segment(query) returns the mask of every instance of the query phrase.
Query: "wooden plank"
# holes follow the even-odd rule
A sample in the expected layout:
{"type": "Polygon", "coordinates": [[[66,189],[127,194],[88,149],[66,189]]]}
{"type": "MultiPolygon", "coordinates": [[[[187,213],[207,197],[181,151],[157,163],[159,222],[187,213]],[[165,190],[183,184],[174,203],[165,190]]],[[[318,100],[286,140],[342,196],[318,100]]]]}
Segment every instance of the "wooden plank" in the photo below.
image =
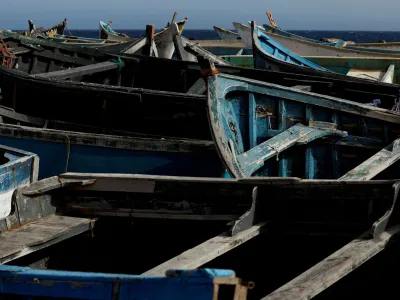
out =
{"type": "Polygon", "coordinates": [[[71,63],[79,65],[90,65],[94,63],[95,63],[95,61],[83,58],[78,57],[74,57],[60,53],[57,53],[47,50],[43,51],[34,51],[33,55],[34,55],[33,61],[37,57],[42,57],[50,59],[57,61],[63,61],[61,62],[71,63]]]}
{"type": "Polygon", "coordinates": [[[346,75],[354,77],[367,79],[372,80],[381,81],[381,77],[382,79],[386,71],[380,70],[373,70],[357,69],[353,68],[348,71],[346,75]]]}
{"type": "Polygon", "coordinates": [[[308,85],[296,85],[291,88],[293,88],[304,91],[311,92],[312,86],[308,85]]]}
{"type": "Polygon", "coordinates": [[[197,94],[202,95],[206,91],[206,87],[205,82],[203,78],[199,78],[187,92],[187,94],[197,94]]]}
{"type": "Polygon", "coordinates": [[[242,40],[192,40],[192,42],[201,47],[206,48],[221,48],[240,49],[248,49],[242,40]]]}
{"type": "Polygon", "coordinates": [[[156,267],[143,273],[142,275],[151,276],[165,276],[165,272],[170,269],[193,269],[197,268],[246,242],[262,233],[267,227],[267,223],[261,223],[261,224],[253,226],[247,230],[241,232],[234,236],[229,236],[229,234],[225,232],[215,237],[210,239],[199,245],[193,248],[188,250],[156,267]]]}
{"type": "Polygon", "coordinates": [[[14,55],[18,55],[28,53],[32,51],[31,49],[28,49],[24,47],[17,47],[13,48],[9,48],[10,52],[14,55]]]}
{"type": "Polygon", "coordinates": [[[37,74],[34,75],[35,77],[53,79],[63,79],[92,74],[106,71],[116,69],[120,66],[116,63],[108,61],[104,62],[90,65],[73,68],[69,69],[56,71],[52,72],[37,74]]]}
{"type": "Polygon", "coordinates": [[[43,127],[46,123],[46,120],[39,118],[33,117],[23,114],[17,113],[9,108],[4,107],[0,106],[0,116],[12,119],[16,121],[35,125],[43,127]]]}
{"type": "Polygon", "coordinates": [[[190,60],[189,55],[185,49],[183,45],[183,43],[181,35],[176,34],[175,36],[174,34],[173,40],[175,48],[175,52],[178,60],[188,61],[190,60]]]}
{"type": "Polygon", "coordinates": [[[152,210],[121,208],[113,208],[107,207],[107,205],[99,202],[95,203],[93,201],[87,204],[68,204],[68,212],[79,213],[80,215],[95,216],[97,217],[102,216],[118,217],[160,219],[186,220],[217,221],[230,221],[239,217],[237,214],[199,214],[194,214],[193,208],[186,210],[177,212],[172,210],[162,209],[152,210]]]}
{"type": "Polygon", "coordinates": [[[95,220],[84,218],[80,218],[52,215],[48,217],[34,222],[32,222],[11,231],[7,231],[0,234],[0,263],[4,264],[11,261],[52,245],[86,231],[90,230],[94,224],[95,220]]]}
{"type": "Polygon", "coordinates": [[[387,83],[394,83],[395,66],[392,64],[391,64],[382,78],[381,81],[387,83]]]}
{"type": "Polygon", "coordinates": [[[383,250],[384,250],[391,238],[400,232],[400,227],[395,227],[382,233],[379,238],[370,238],[371,231],[366,232],[317,264],[291,281],[262,299],[262,300],[311,299],[332,285],[383,250]]]}
{"type": "Polygon", "coordinates": [[[236,159],[239,166],[245,176],[250,176],[257,170],[264,165],[265,161],[297,143],[302,144],[306,144],[314,140],[325,136],[334,135],[339,135],[346,136],[347,133],[332,129],[321,129],[313,127],[309,127],[298,123],[276,136],[262,143],[242,154],[238,155],[236,159]]]}
{"type": "Polygon", "coordinates": [[[394,142],[383,149],[355,168],[350,171],[337,180],[370,180],[396,162],[400,159],[400,139],[394,140],[394,142]]]}
{"type": "Polygon", "coordinates": [[[135,43],[129,48],[122,53],[127,54],[133,54],[138,51],[142,48],[147,44],[147,40],[146,38],[142,38],[141,40],[135,43]]]}

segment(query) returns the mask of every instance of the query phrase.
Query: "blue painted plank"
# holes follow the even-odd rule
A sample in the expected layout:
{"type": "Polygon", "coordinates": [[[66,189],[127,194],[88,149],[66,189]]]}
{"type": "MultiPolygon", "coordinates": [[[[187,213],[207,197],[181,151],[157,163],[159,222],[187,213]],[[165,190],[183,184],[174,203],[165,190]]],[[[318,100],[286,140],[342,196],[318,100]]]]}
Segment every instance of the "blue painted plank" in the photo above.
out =
{"type": "Polygon", "coordinates": [[[45,270],[34,270],[30,268],[0,265],[0,294],[8,294],[30,296],[36,296],[60,298],[85,299],[92,299],[96,300],[107,299],[203,299],[213,299],[214,287],[214,278],[231,278],[235,276],[234,272],[230,270],[202,269],[198,270],[171,270],[166,272],[166,277],[159,277],[119,274],[92,273],[45,270]]]}

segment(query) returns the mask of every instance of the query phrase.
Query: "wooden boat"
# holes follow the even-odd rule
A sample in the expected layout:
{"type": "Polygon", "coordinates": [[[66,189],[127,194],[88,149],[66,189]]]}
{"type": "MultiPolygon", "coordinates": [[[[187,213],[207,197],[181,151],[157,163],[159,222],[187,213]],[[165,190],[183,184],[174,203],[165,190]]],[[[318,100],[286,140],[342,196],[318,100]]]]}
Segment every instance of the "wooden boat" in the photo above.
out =
{"type": "MultiPolygon", "coordinates": [[[[177,56],[178,60],[164,60],[141,56],[134,59],[135,68],[132,70],[135,80],[132,87],[142,87],[150,89],[157,89],[176,92],[188,92],[195,82],[203,83],[200,77],[200,67],[197,63],[197,57],[200,56],[211,60],[222,68],[223,72],[230,74],[236,74],[246,78],[257,79],[287,86],[291,84],[295,85],[299,83],[307,81],[307,76],[294,74],[292,69],[288,69],[288,73],[282,73],[270,71],[252,70],[234,67],[229,63],[196,45],[182,36],[175,36],[175,39],[183,46],[177,48],[177,56]],[[173,74],[175,81],[164,81],[173,74]],[[157,73],[152,72],[153,69],[158,69],[157,73]]],[[[375,83],[371,85],[371,81],[343,76],[338,76],[320,72],[315,76],[308,76],[309,84],[313,91],[316,91],[317,85],[313,83],[320,81],[326,85],[328,81],[332,88],[319,88],[318,93],[334,94],[347,99],[359,99],[358,94],[351,95],[350,88],[355,93],[359,90],[364,96],[371,92],[377,94],[381,97],[387,97],[384,95],[397,95],[397,87],[386,84],[375,83]],[[346,85],[347,91],[343,90],[346,85]],[[334,79],[337,77],[341,79],[334,79]],[[325,77],[328,76],[329,80],[325,77]]],[[[11,51],[17,51],[21,50],[20,46],[32,45],[33,43],[37,44],[40,51],[44,48],[52,51],[57,51],[54,44],[41,40],[25,38],[20,41],[20,37],[16,38],[11,35],[7,40],[11,51]]],[[[106,55],[98,53],[97,49],[72,49],[71,55],[84,56],[92,60],[93,55],[102,59],[96,58],[93,62],[101,62],[106,60],[106,55]]],[[[67,46],[63,45],[57,45],[58,50],[65,52],[67,46]]],[[[35,51],[31,46],[26,50],[35,51]]],[[[205,91],[204,83],[202,90],[205,91]]],[[[76,64],[79,66],[83,64],[76,64]]]]}
{"type": "Polygon", "coordinates": [[[396,168],[387,168],[400,158],[400,154],[397,150],[400,140],[397,140],[400,128],[400,114],[390,110],[299,90],[228,75],[213,75],[208,78],[208,111],[213,137],[220,155],[231,175],[235,177],[265,176],[296,177],[311,179],[336,179],[346,177],[355,172],[363,173],[364,179],[373,178],[386,169],[386,176],[397,178],[396,168]],[[379,162],[379,168],[370,160],[379,162]]]}
{"type": "Polygon", "coordinates": [[[36,29],[36,27],[32,20],[28,20],[29,27],[29,31],[22,33],[26,36],[33,37],[43,36],[41,37],[51,36],[55,34],[62,35],[64,35],[64,31],[66,27],[67,23],[67,19],[64,19],[64,20],[57,24],[51,27],[47,28],[39,27],[41,28],[36,29]]]}
{"type": "Polygon", "coordinates": [[[90,48],[94,51],[100,52],[115,53],[135,53],[141,54],[140,50],[145,46],[147,42],[146,38],[136,40],[131,42],[121,43],[108,43],[104,42],[96,43],[98,42],[79,41],[64,39],[59,40],[47,37],[45,38],[36,38],[28,37],[11,32],[4,32],[3,30],[2,35],[3,41],[7,42],[6,45],[11,41],[13,42],[7,47],[15,47],[16,45],[20,45],[24,47],[29,47],[34,48],[39,51],[43,50],[41,49],[42,45],[55,48],[60,47],[74,51],[76,50],[90,48]]]}
{"type": "Polygon", "coordinates": [[[296,35],[283,30],[279,28],[274,27],[267,24],[262,25],[267,32],[267,33],[271,33],[299,40],[302,40],[314,43],[326,45],[338,47],[344,47],[347,49],[362,51],[367,51],[371,52],[388,54],[395,53],[399,53],[400,49],[400,42],[388,43],[357,43],[335,39],[322,39],[322,41],[315,40],[296,35]]]}
{"type": "MultiPolygon", "coordinates": [[[[358,49],[362,48],[366,50],[371,51],[376,50],[374,49],[385,51],[400,51],[400,42],[385,42],[380,41],[369,43],[356,43],[352,41],[345,41],[346,47],[351,49],[354,47],[358,49]]],[[[271,25],[265,24],[263,26],[267,32],[271,31],[272,33],[276,33],[284,36],[307,40],[313,42],[320,42],[290,33],[280,28],[270,19],[271,25]]],[[[335,44],[340,41],[339,39],[329,38],[323,38],[319,41],[326,42],[335,44]]]]}
{"type": "MultiPolygon", "coordinates": [[[[2,104],[13,108],[19,112],[31,116],[114,129],[167,136],[173,136],[203,139],[211,139],[207,118],[205,112],[205,99],[202,95],[206,89],[199,64],[195,62],[163,59],[145,56],[123,57],[118,63],[118,57],[88,50],[68,50],[60,46],[55,47],[53,43],[42,41],[40,50],[19,43],[12,47],[12,39],[8,43],[12,51],[16,49],[23,52],[15,56],[25,58],[21,61],[13,60],[13,70],[0,66],[0,73],[2,80],[2,104]],[[122,73],[116,72],[123,61],[122,73]],[[32,65],[35,57],[39,58],[36,65],[32,65]],[[66,71],[64,66],[75,67],[66,71]],[[76,112],[75,105],[79,106],[80,110],[76,112]],[[63,80],[71,77],[72,81],[63,80]],[[29,101],[34,96],[35,102],[29,101]],[[110,58],[116,61],[110,63],[110,58]]],[[[288,86],[307,85],[310,91],[370,104],[375,99],[380,98],[384,108],[392,108],[398,96],[398,86],[342,76],[342,79],[301,75],[232,67],[228,65],[224,66],[219,65],[221,72],[288,86]]],[[[190,51],[200,49],[199,47],[188,47],[190,51]]],[[[185,56],[186,50],[177,52],[185,56]]]]}
{"type": "MultiPolygon", "coordinates": [[[[161,58],[172,58],[175,48],[173,41],[173,37],[177,34],[181,34],[183,28],[183,24],[173,22],[155,34],[153,33],[154,37],[154,41],[157,49],[157,56],[161,58]]],[[[133,39],[117,33],[110,28],[111,27],[100,20],[100,38],[105,39],[110,39],[113,41],[132,41],[133,39]]],[[[187,18],[182,22],[185,23],[187,18]]]]}
{"type": "Polygon", "coordinates": [[[39,162],[39,158],[36,154],[3,145],[0,145],[1,164],[0,169],[2,180],[0,187],[0,233],[3,229],[5,219],[10,215],[13,210],[13,205],[12,201],[14,192],[18,187],[24,186],[36,181],[38,178],[37,170],[39,162]]]}
{"type": "Polygon", "coordinates": [[[350,77],[372,81],[377,80],[389,83],[397,83],[397,78],[395,68],[397,62],[397,58],[356,58],[358,65],[348,69],[346,73],[340,70],[340,66],[345,65],[354,58],[337,58],[332,59],[332,63],[326,64],[327,68],[314,63],[316,62],[324,62],[323,58],[314,57],[309,60],[292,52],[281,45],[257,28],[253,27],[253,46],[254,68],[267,69],[286,72],[300,72],[298,73],[341,79],[345,79],[346,75],[352,75],[350,77]],[[338,64],[339,68],[333,68],[331,64],[338,64]]]}
{"type": "MultiPolygon", "coordinates": [[[[264,29],[260,27],[257,28],[262,31],[270,38],[295,53],[301,56],[322,56],[345,57],[387,57],[400,58],[400,52],[392,51],[388,52],[377,50],[372,50],[370,51],[362,49],[348,49],[348,47],[337,47],[296,39],[283,36],[278,34],[270,33],[266,33],[264,29]]],[[[251,42],[251,27],[235,22],[232,24],[234,25],[246,46],[249,46],[251,42]]]]}
{"type": "Polygon", "coordinates": [[[168,270],[164,276],[148,276],[121,274],[73,272],[52,270],[37,270],[26,267],[0,265],[0,279],[5,282],[0,295],[8,295],[34,298],[39,297],[67,297],[71,299],[81,299],[81,295],[88,299],[105,299],[126,300],[132,297],[149,299],[172,298],[179,300],[184,299],[197,299],[202,300],[221,299],[220,294],[224,295],[223,289],[232,289],[231,299],[243,300],[247,299],[247,288],[232,270],[210,269],[184,270],[168,270]],[[32,281],[36,283],[32,290],[32,281]],[[115,291],[115,297],[111,291],[115,291]]]}
{"type": "Polygon", "coordinates": [[[133,133],[123,136],[62,130],[58,129],[38,128],[24,125],[0,124],[0,140],[5,146],[16,147],[25,151],[34,151],[41,158],[40,178],[44,178],[57,175],[68,170],[72,172],[101,173],[118,173],[163,175],[209,177],[219,177],[223,175],[223,169],[221,165],[213,143],[209,141],[193,140],[146,136],[140,135],[136,137],[133,133]]]}
{"type": "Polygon", "coordinates": [[[99,38],[101,39],[115,41],[119,42],[126,41],[130,41],[134,39],[123,33],[119,33],[113,30],[110,26],[112,24],[112,20],[106,23],[100,20],[99,25],[99,38]]]}
{"type": "MultiPolygon", "coordinates": [[[[24,203],[19,190],[37,181],[39,164],[39,157],[35,154],[12,148],[0,146],[2,159],[0,167],[0,171],[2,178],[0,192],[0,238],[2,242],[0,244],[0,260],[1,266],[9,262],[67,239],[89,230],[90,226],[94,224],[95,220],[65,216],[55,216],[55,208],[51,206],[51,203],[43,199],[40,204],[31,200],[24,203]]],[[[9,273],[3,268],[2,275],[7,277],[9,273]]],[[[3,288],[0,293],[4,296],[5,291],[3,288]]]]}
{"type": "MultiPolygon", "coordinates": [[[[12,108],[21,113],[48,119],[57,119],[70,122],[143,133],[171,136],[206,139],[210,138],[204,107],[205,103],[203,96],[198,95],[168,92],[129,87],[129,79],[131,83],[133,78],[129,71],[129,60],[123,60],[127,71],[113,73],[117,68],[118,64],[108,61],[101,63],[88,65],[64,71],[65,70],[30,75],[22,64],[18,70],[0,69],[1,74],[2,104],[12,108]],[[65,76],[69,77],[82,76],[82,68],[86,73],[88,80],[74,81],[65,81],[65,76]],[[95,83],[90,79],[94,73],[98,80],[103,83],[95,83]],[[113,80],[120,80],[128,85],[122,86],[113,80]],[[104,84],[107,80],[116,86],[104,84]],[[16,91],[7,87],[16,86],[16,91]],[[30,99],[37,99],[33,102],[26,101],[30,99]],[[121,79],[121,73],[127,76],[121,79]],[[46,89],[46,94],[41,93],[46,89]],[[197,129],[193,130],[194,125],[197,129]]],[[[70,64],[71,60],[61,60],[57,63],[70,64]]],[[[42,68],[47,66],[38,64],[36,68],[42,68]]],[[[29,69],[29,63],[25,66],[29,69]]]]}
{"type": "MultiPolygon", "coordinates": [[[[399,64],[400,61],[396,59],[376,58],[365,58],[327,57],[320,57],[303,57],[313,63],[330,71],[344,75],[390,83],[399,83],[400,79],[398,74],[399,64]]],[[[226,55],[220,57],[231,63],[238,66],[248,68],[254,68],[254,60],[252,55],[226,55]]]]}
{"type": "MultiPolygon", "coordinates": [[[[74,200],[104,199],[104,201],[119,200],[129,195],[144,198],[152,193],[151,186],[144,181],[139,183],[134,179],[135,175],[128,176],[119,174],[119,178],[124,177],[123,184],[114,176],[107,175],[116,185],[111,184],[107,179],[104,185],[101,178],[87,180],[77,177],[62,178],[57,176],[37,181],[39,159],[37,155],[17,149],[0,146],[2,157],[0,171],[3,179],[0,186],[0,271],[0,279],[3,283],[0,295],[8,297],[68,297],[72,299],[96,299],[100,297],[106,299],[129,299],[133,296],[155,299],[169,295],[175,299],[215,299],[226,294],[217,288],[235,291],[229,295],[235,299],[246,299],[249,284],[235,277],[235,272],[228,270],[207,269],[201,270],[169,270],[161,277],[153,276],[75,272],[48,270],[39,270],[9,265],[14,260],[25,257],[24,263],[33,260],[26,256],[93,229],[97,219],[71,216],[66,207],[69,203],[78,204],[74,200]],[[118,296],[111,294],[112,289],[118,296]]],[[[153,200],[152,207],[156,206],[153,200]]]]}
{"type": "Polygon", "coordinates": [[[222,40],[240,40],[241,38],[239,34],[229,30],[226,30],[222,28],[215,26],[213,26],[214,29],[222,40]]]}

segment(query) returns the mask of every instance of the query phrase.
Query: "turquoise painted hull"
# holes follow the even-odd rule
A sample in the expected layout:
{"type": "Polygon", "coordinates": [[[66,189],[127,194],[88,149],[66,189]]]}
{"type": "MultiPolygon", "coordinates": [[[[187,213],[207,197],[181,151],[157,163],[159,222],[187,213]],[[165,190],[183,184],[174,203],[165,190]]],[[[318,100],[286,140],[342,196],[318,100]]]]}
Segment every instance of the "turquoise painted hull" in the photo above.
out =
{"type": "Polygon", "coordinates": [[[209,177],[219,177],[223,175],[221,163],[212,143],[207,141],[203,142],[178,141],[171,143],[162,140],[107,136],[84,134],[82,139],[79,134],[54,130],[38,132],[38,130],[25,127],[9,126],[0,126],[0,143],[12,147],[35,153],[40,157],[40,164],[39,177],[44,178],[54,176],[66,172],[103,173],[115,173],[138,174],[182,176],[209,177]]]}
{"type": "MultiPolygon", "coordinates": [[[[363,162],[396,139],[400,130],[400,119],[396,113],[367,104],[362,104],[328,96],[324,96],[299,90],[228,75],[219,75],[208,78],[208,105],[213,137],[220,155],[232,176],[237,177],[264,176],[297,177],[309,179],[337,179],[363,162]]],[[[394,176],[398,176],[394,169],[394,176]]]]}

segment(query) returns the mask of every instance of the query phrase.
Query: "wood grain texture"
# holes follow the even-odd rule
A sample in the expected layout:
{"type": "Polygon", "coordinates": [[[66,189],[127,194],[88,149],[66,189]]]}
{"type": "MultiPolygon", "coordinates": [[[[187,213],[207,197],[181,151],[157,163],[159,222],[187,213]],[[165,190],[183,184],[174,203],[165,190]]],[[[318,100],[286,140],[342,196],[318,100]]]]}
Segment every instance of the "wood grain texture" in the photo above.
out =
{"type": "Polygon", "coordinates": [[[371,231],[369,231],[352,241],[299,276],[262,299],[263,300],[310,299],[314,297],[327,288],[351,272],[384,249],[391,238],[400,232],[400,227],[395,227],[382,234],[379,238],[375,239],[370,238],[371,231]]]}
{"type": "Polygon", "coordinates": [[[262,233],[267,228],[267,223],[262,223],[240,233],[235,236],[230,236],[226,233],[223,233],[195,247],[184,252],[183,253],[144,273],[141,275],[154,276],[163,276],[168,269],[195,269],[233,249],[262,233]]]}
{"type": "Polygon", "coordinates": [[[79,218],[63,216],[51,215],[46,218],[41,219],[35,222],[29,223],[12,231],[7,231],[0,234],[0,262],[5,263],[39,250],[81,233],[89,230],[95,221],[87,218],[79,218]]]}

